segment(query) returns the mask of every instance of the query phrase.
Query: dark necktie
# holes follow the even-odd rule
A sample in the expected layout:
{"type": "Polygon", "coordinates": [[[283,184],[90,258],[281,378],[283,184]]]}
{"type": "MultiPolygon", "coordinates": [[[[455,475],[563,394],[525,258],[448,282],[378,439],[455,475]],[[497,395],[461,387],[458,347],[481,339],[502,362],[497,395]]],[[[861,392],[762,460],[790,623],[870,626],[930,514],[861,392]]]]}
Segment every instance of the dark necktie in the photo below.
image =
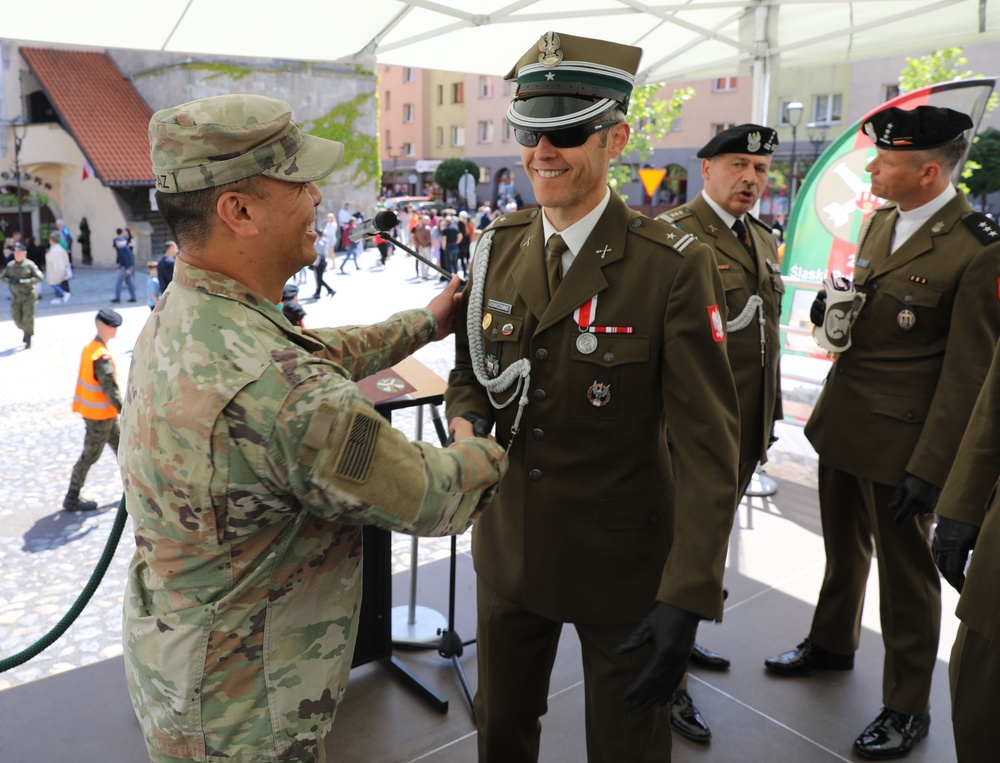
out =
{"type": "Polygon", "coordinates": [[[547,270],[550,298],[553,296],[561,280],[561,267],[562,255],[567,251],[568,247],[559,234],[554,234],[549,240],[547,245],[548,249],[547,270]]]}
{"type": "Polygon", "coordinates": [[[742,220],[737,218],[731,228],[748,253],[752,255],[753,251],[751,240],[748,232],[742,220]]]}

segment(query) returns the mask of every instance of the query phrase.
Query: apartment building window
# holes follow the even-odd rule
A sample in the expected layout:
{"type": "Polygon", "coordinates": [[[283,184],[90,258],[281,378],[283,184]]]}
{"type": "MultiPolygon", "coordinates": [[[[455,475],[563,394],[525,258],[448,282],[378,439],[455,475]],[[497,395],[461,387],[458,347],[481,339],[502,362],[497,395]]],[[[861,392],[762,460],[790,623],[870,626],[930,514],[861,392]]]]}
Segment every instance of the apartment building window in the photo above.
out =
{"type": "Polygon", "coordinates": [[[407,83],[411,83],[415,81],[415,73],[413,68],[408,67],[404,67],[403,72],[403,82],[407,83]]]}
{"type": "Polygon", "coordinates": [[[713,92],[731,92],[737,90],[737,77],[722,77],[714,80],[713,87],[713,92]]]}
{"type": "Polygon", "coordinates": [[[677,117],[671,122],[670,129],[671,132],[678,132],[682,131],[682,117],[677,117]]]}
{"type": "Polygon", "coordinates": [[[383,111],[388,111],[391,107],[391,100],[390,91],[386,90],[384,94],[382,107],[383,111]]]}
{"type": "Polygon", "coordinates": [[[443,105],[444,101],[444,94],[443,96],[444,90],[443,85],[438,84],[437,87],[437,105],[443,105]]]}
{"type": "Polygon", "coordinates": [[[408,123],[412,123],[414,120],[414,104],[403,104],[403,118],[404,122],[408,123]]]}
{"type": "Polygon", "coordinates": [[[716,136],[722,132],[735,126],[734,123],[713,123],[711,127],[711,133],[712,137],[716,136]]]}
{"type": "Polygon", "coordinates": [[[493,141],[494,125],[492,120],[484,120],[478,122],[478,139],[479,143],[492,143],[493,141]]]}
{"type": "Polygon", "coordinates": [[[443,127],[436,127],[436,145],[439,149],[444,146],[444,131],[443,127]]]}
{"type": "Polygon", "coordinates": [[[464,102],[464,82],[452,83],[452,103],[459,104],[464,102]]]}
{"type": "Polygon", "coordinates": [[[465,147],[465,128],[461,125],[456,125],[451,127],[451,135],[452,139],[451,144],[454,147],[465,147]]]}
{"type": "Polygon", "coordinates": [[[502,141],[506,142],[510,142],[512,135],[512,129],[509,123],[504,120],[503,124],[502,137],[502,141]]]}
{"type": "Polygon", "coordinates": [[[815,95],[813,102],[813,117],[812,121],[817,124],[825,124],[840,123],[842,115],[842,96],[839,94],[815,95]]]}
{"type": "Polygon", "coordinates": [[[386,129],[385,133],[384,146],[391,150],[392,146],[391,131],[386,129]]]}
{"type": "Polygon", "coordinates": [[[493,78],[489,76],[479,76],[479,94],[481,98],[492,98],[494,94],[494,89],[493,78]]]}
{"type": "Polygon", "coordinates": [[[408,157],[414,156],[413,143],[404,143],[403,146],[404,155],[408,157]]]}
{"type": "Polygon", "coordinates": [[[888,101],[896,97],[900,94],[900,88],[898,84],[889,84],[883,85],[882,92],[882,98],[883,102],[888,101]]]}
{"type": "Polygon", "coordinates": [[[517,84],[515,80],[504,80],[504,96],[511,96],[515,93],[517,84]]]}
{"type": "Polygon", "coordinates": [[[779,117],[778,122],[779,126],[790,126],[790,122],[788,118],[788,105],[797,101],[791,98],[781,100],[779,107],[779,117]]]}

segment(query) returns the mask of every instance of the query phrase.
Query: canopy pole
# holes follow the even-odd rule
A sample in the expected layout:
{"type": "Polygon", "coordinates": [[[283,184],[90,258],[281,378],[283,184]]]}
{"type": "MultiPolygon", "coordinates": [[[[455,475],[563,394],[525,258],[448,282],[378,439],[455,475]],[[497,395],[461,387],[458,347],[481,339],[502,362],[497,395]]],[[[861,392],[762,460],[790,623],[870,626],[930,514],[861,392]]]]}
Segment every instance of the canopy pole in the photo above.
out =
{"type": "Polygon", "coordinates": [[[754,4],[754,40],[755,52],[752,68],[752,120],[763,125],[768,125],[770,61],[771,52],[767,37],[768,19],[772,7],[765,2],[761,1],[754,4]]]}

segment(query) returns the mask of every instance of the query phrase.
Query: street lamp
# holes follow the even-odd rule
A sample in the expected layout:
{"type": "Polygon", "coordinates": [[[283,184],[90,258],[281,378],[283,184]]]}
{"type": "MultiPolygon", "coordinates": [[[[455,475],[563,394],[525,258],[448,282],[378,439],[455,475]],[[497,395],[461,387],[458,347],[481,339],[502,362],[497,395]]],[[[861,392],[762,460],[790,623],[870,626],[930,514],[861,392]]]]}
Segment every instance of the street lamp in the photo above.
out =
{"type": "Polygon", "coordinates": [[[813,147],[814,151],[814,163],[818,160],[821,146],[825,141],[827,132],[829,125],[811,122],[806,125],[809,132],[809,140],[813,147]]]}
{"type": "Polygon", "coordinates": [[[22,142],[26,134],[27,126],[27,121],[25,117],[21,116],[17,116],[12,119],[10,123],[14,137],[15,165],[15,192],[17,197],[18,219],[18,229],[22,236],[22,240],[27,241],[23,224],[22,199],[19,158],[22,142]]]}
{"type": "Polygon", "coordinates": [[[786,122],[791,126],[792,132],[791,164],[788,213],[790,218],[793,209],[796,187],[796,150],[797,128],[801,120],[803,109],[802,103],[797,101],[788,102],[785,108],[785,114],[786,122]]]}
{"type": "Polygon", "coordinates": [[[405,155],[405,147],[401,147],[397,153],[393,154],[393,148],[391,145],[386,148],[388,157],[393,160],[392,181],[394,187],[398,169],[398,160],[405,155]]]}

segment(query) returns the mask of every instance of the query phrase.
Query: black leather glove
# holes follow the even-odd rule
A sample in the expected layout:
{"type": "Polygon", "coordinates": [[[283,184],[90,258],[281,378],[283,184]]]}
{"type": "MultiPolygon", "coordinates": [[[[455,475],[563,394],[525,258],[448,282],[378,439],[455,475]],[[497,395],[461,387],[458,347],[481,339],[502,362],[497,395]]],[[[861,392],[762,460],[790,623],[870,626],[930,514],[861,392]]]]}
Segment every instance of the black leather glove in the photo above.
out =
{"type": "Polygon", "coordinates": [[[827,297],[825,289],[819,291],[810,308],[810,319],[813,324],[818,327],[822,326],[824,322],[827,305],[827,297]]]}
{"type": "Polygon", "coordinates": [[[941,493],[941,488],[913,475],[906,473],[900,483],[895,489],[888,505],[888,509],[896,511],[894,518],[895,524],[901,524],[908,519],[917,515],[927,515],[933,513],[941,493]]]}
{"type": "Polygon", "coordinates": [[[969,554],[974,548],[980,531],[979,527],[939,516],[932,542],[932,552],[935,564],[945,580],[961,594],[965,579],[964,573],[969,554]]]}
{"type": "Polygon", "coordinates": [[[657,602],[652,611],[642,620],[637,628],[615,649],[616,653],[623,654],[631,652],[648,642],[652,642],[652,655],[640,674],[627,690],[624,699],[626,706],[635,711],[644,711],[655,705],[664,706],[670,699],[683,676],[695,639],[699,619],[697,615],[662,602],[657,602]]]}
{"type": "MultiPolygon", "coordinates": [[[[487,438],[493,426],[488,420],[477,413],[471,411],[460,414],[460,417],[465,419],[473,425],[474,436],[483,438],[487,438]]],[[[444,442],[445,447],[454,443],[454,433],[451,433],[444,442]]]]}

